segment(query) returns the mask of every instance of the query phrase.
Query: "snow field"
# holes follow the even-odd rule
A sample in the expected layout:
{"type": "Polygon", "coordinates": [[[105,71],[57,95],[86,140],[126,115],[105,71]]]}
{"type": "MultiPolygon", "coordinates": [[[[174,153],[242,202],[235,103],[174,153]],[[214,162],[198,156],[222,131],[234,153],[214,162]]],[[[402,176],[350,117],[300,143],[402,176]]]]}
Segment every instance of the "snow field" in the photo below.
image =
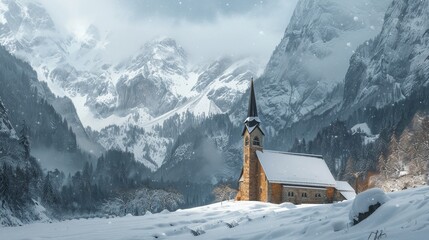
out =
{"type": "Polygon", "coordinates": [[[350,224],[349,215],[353,201],[346,201],[338,203],[322,205],[302,205],[296,206],[289,203],[275,204],[256,202],[226,202],[173,212],[164,211],[158,214],[149,214],[137,217],[129,216],[120,218],[90,219],[73,220],[51,223],[38,223],[17,227],[10,227],[0,228],[1,239],[56,239],[60,240],[81,239],[181,239],[249,239],[253,240],[274,239],[366,239],[377,231],[383,233],[384,239],[427,239],[429,232],[429,186],[404,191],[386,194],[391,199],[377,209],[371,216],[354,226],[350,224]]]}

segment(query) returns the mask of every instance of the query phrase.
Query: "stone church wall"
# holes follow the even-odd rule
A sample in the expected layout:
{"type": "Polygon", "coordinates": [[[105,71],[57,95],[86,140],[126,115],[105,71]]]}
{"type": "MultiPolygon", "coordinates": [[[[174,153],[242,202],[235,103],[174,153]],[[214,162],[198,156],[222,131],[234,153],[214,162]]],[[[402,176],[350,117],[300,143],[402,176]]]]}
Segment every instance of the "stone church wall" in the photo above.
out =
{"type": "Polygon", "coordinates": [[[271,191],[271,202],[274,203],[278,203],[276,204],[282,203],[282,185],[280,184],[271,183],[270,185],[271,191]]]}
{"type": "Polygon", "coordinates": [[[259,201],[268,202],[268,181],[267,181],[265,173],[259,161],[257,161],[258,182],[259,190],[259,194],[258,199],[259,201]]]}
{"type": "Polygon", "coordinates": [[[342,194],[339,192],[341,191],[335,190],[335,197],[334,201],[342,201],[346,200],[342,194]]]}
{"type": "Polygon", "coordinates": [[[319,204],[326,203],[327,201],[326,193],[326,189],[320,188],[321,189],[315,188],[303,188],[291,187],[283,186],[282,189],[283,190],[282,197],[282,202],[290,202],[296,204],[319,204]]]}

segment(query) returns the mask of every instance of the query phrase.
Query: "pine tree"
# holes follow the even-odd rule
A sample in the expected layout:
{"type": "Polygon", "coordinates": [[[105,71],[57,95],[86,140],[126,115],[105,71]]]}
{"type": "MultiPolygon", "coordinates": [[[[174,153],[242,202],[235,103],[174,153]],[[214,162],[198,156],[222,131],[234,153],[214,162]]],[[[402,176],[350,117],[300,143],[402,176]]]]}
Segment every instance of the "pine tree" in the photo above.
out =
{"type": "Polygon", "coordinates": [[[2,116],[6,114],[7,112],[7,111],[3,103],[2,102],[1,97],[0,100],[0,116],[2,116]]]}
{"type": "Polygon", "coordinates": [[[42,201],[49,206],[53,207],[57,202],[58,204],[57,198],[54,191],[50,178],[49,173],[45,178],[43,183],[42,194],[42,201]]]}
{"type": "Polygon", "coordinates": [[[30,143],[28,133],[29,131],[27,126],[25,122],[26,121],[23,121],[21,131],[20,129],[19,143],[24,147],[25,155],[25,159],[28,159],[30,156],[30,148],[31,150],[30,143]]]}
{"type": "Polygon", "coordinates": [[[6,165],[4,165],[2,170],[1,168],[0,171],[0,199],[2,202],[2,206],[3,208],[4,202],[6,198],[9,193],[9,180],[6,171],[6,165]]]}

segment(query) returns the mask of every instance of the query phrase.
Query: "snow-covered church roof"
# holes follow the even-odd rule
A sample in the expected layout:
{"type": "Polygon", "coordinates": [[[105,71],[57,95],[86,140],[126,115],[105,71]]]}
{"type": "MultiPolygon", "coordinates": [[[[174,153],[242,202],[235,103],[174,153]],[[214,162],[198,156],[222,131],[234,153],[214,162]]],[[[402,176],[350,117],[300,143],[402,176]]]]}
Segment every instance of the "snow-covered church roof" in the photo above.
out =
{"type": "Polygon", "coordinates": [[[351,187],[349,183],[345,181],[336,181],[336,185],[335,187],[346,200],[354,199],[356,196],[355,190],[351,187]]]}
{"type": "Polygon", "coordinates": [[[322,157],[323,156],[296,153],[282,152],[266,150],[256,152],[258,158],[269,182],[274,183],[297,185],[315,186],[332,187],[336,187],[336,182],[325,162],[322,157]]]}
{"type": "Polygon", "coordinates": [[[349,183],[345,181],[336,181],[336,189],[340,191],[350,191],[355,192],[355,190],[351,187],[349,183]]]}

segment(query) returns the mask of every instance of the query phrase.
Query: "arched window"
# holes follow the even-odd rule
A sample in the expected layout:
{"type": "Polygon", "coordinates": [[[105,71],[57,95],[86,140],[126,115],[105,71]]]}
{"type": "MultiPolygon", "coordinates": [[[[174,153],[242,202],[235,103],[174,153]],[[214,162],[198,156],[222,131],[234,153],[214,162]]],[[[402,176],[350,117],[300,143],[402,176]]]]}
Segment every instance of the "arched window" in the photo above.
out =
{"type": "Polygon", "coordinates": [[[248,146],[249,144],[249,138],[247,135],[245,138],[245,146],[248,146]]]}
{"type": "Polygon", "coordinates": [[[307,198],[307,193],[305,192],[304,191],[301,195],[301,197],[306,198],[307,198]]]}
{"type": "Polygon", "coordinates": [[[256,137],[258,136],[254,137],[253,141],[253,145],[258,146],[260,146],[260,141],[258,137],[256,137]]]}

